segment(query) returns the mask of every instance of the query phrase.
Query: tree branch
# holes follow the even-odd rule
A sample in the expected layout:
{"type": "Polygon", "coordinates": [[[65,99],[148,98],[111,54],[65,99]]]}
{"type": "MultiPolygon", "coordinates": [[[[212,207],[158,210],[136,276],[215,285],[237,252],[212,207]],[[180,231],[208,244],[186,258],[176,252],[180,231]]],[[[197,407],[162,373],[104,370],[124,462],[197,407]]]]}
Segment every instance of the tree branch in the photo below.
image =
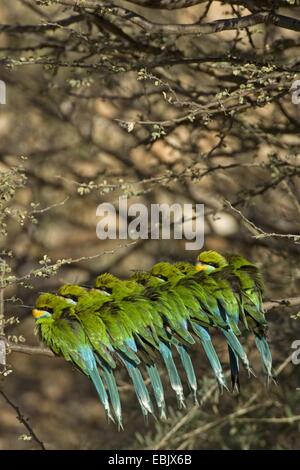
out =
{"type": "Polygon", "coordinates": [[[3,284],[4,280],[5,268],[4,260],[0,258],[1,268],[0,266],[1,271],[0,278],[0,367],[5,370],[6,366],[6,352],[5,333],[4,329],[5,327],[4,304],[4,288],[3,284]]]}
{"type": "Polygon", "coordinates": [[[252,233],[254,238],[258,239],[265,238],[274,238],[278,239],[283,238],[293,241],[297,244],[299,244],[300,242],[300,235],[298,234],[284,234],[272,232],[273,233],[268,233],[264,231],[264,230],[257,226],[251,221],[239,210],[234,207],[233,206],[229,201],[225,201],[226,205],[228,205],[232,211],[239,215],[242,220],[247,228],[252,233]]]}
{"type": "MultiPolygon", "coordinates": [[[[162,9],[171,10],[182,9],[197,5],[208,3],[209,0],[126,0],[127,2],[143,7],[154,9],[162,9]]],[[[228,0],[223,2],[230,5],[237,5],[252,8],[252,5],[262,9],[268,8],[295,7],[299,6],[299,0],[295,0],[295,4],[288,4],[286,0],[278,0],[274,1],[270,0],[228,0]]],[[[210,0],[211,4],[214,0],[210,0]]]]}
{"type": "Polygon", "coordinates": [[[208,0],[125,0],[129,3],[139,6],[153,9],[170,10],[182,9],[190,7],[196,5],[203,4],[208,2],[208,0]]]}
{"type": "MultiPolygon", "coordinates": [[[[9,342],[11,343],[7,343],[9,351],[13,352],[26,354],[31,355],[40,355],[50,357],[56,357],[52,351],[47,348],[30,346],[17,344],[9,342]]],[[[300,296],[295,297],[284,299],[266,301],[263,305],[264,310],[268,312],[269,311],[283,306],[288,307],[292,307],[300,305],[300,296]]]]}
{"type": "Polygon", "coordinates": [[[30,435],[39,446],[42,450],[46,450],[44,444],[38,437],[32,428],[29,424],[28,419],[21,413],[20,408],[11,401],[8,397],[3,390],[0,390],[0,393],[3,397],[8,405],[15,410],[17,414],[17,418],[21,424],[23,424],[25,428],[26,428],[30,435]]]}
{"type": "Polygon", "coordinates": [[[264,302],[263,306],[265,311],[269,311],[275,308],[279,308],[283,306],[288,307],[294,307],[300,305],[300,296],[296,296],[298,297],[286,298],[288,299],[271,300],[266,302],[264,302]]]}
{"type": "Polygon", "coordinates": [[[228,30],[235,30],[261,24],[269,24],[296,31],[300,31],[300,20],[276,14],[269,10],[256,11],[255,13],[236,18],[216,20],[208,23],[202,24],[197,23],[191,24],[162,24],[153,22],[138,14],[129,9],[117,6],[113,3],[103,5],[86,0],[79,1],[75,0],[53,0],[52,3],[59,4],[65,6],[72,7],[77,10],[90,10],[99,12],[100,15],[114,15],[132,23],[151,33],[191,35],[189,34],[210,34],[228,30]]]}
{"type": "Polygon", "coordinates": [[[32,25],[10,25],[0,24],[0,33],[40,33],[45,31],[52,30],[70,25],[78,22],[85,18],[84,14],[79,14],[54,22],[50,22],[42,24],[32,25]]]}
{"type": "Polygon", "coordinates": [[[53,352],[49,349],[48,348],[29,346],[16,344],[12,342],[8,343],[7,342],[9,351],[26,354],[29,355],[41,355],[51,357],[56,357],[53,352]]]}

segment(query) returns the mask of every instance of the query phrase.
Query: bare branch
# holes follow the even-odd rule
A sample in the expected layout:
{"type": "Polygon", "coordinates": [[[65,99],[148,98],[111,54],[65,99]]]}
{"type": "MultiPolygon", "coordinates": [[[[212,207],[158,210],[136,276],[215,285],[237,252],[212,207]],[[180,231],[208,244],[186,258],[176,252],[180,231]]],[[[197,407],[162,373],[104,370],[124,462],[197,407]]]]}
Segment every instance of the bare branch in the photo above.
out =
{"type": "Polygon", "coordinates": [[[268,233],[263,230],[259,227],[257,226],[244,215],[241,211],[234,207],[233,206],[229,201],[225,201],[226,205],[228,205],[232,211],[239,215],[244,223],[251,233],[253,233],[253,237],[257,239],[266,238],[283,238],[291,240],[298,244],[300,243],[300,235],[298,234],[288,234],[272,233],[268,233]]]}
{"type": "MultiPolygon", "coordinates": [[[[50,349],[42,347],[37,347],[17,344],[10,342],[7,343],[9,351],[19,353],[30,355],[39,355],[51,357],[56,357],[50,349]]],[[[271,300],[263,303],[263,307],[265,311],[269,311],[277,308],[288,307],[294,307],[300,305],[300,296],[296,297],[288,298],[287,299],[271,300]]]]}
{"type": "MultiPolygon", "coordinates": [[[[127,0],[128,3],[131,3],[139,6],[156,9],[162,9],[171,10],[187,8],[196,5],[207,3],[209,3],[209,0],[127,0]]],[[[229,0],[222,2],[231,5],[236,5],[243,6],[247,8],[265,8],[294,7],[299,6],[299,0],[296,0],[294,4],[287,4],[287,0],[278,0],[274,1],[268,0],[229,0]]],[[[210,0],[211,4],[213,0],[210,0]]]]}
{"type": "Polygon", "coordinates": [[[129,9],[117,6],[113,3],[100,5],[87,0],[83,0],[79,2],[76,0],[52,0],[53,3],[71,7],[77,10],[85,10],[100,11],[101,15],[116,16],[122,18],[123,21],[132,23],[151,33],[190,35],[191,34],[210,34],[224,31],[240,29],[261,24],[269,24],[296,31],[300,31],[300,20],[276,14],[267,10],[262,10],[249,15],[242,16],[237,18],[224,19],[218,20],[203,24],[196,23],[192,24],[161,24],[153,22],[129,9]]]}
{"type": "Polygon", "coordinates": [[[3,285],[5,270],[5,264],[3,259],[0,259],[1,266],[0,267],[1,271],[0,278],[0,364],[1,368],[5,370],[6,366],[6,353],[5,332],[4,330],[5,326],[4,303],[4,289],[3,285]]]}
{"type": "Polygon", "coordinates": [[[39,439],[35,432],[32,428],[28,421],[28,418],[23,415],[19,407],[12,402],[3,390],[0,390],[0,394],[1,394],[8,405],[13,409],[14,409],[17,414],[17,418],[21,424],[23,424],[25,428],[26,428],[30,435],[39,446],[42,450],[46,450],[46,449],[43,442],[39,439]]]}
{"type": "Polygon", "coordinates": [[[263,307],[265,311],[269,311],[275,308],[286,307],[292,307],[300,305],[300,296],[296,297],[288,298],[286,299],[272,300],[265,302],[264,301],[263,307]]]}
{"type": "Polygon", "coordinates": [[[208,0],[127,0],[128,2],[136,5],[153,9],[160,9],[173,10],[187,8],[196,5],[203,4],[208,2],[208,0]]]}
{"type": "Polygon", "coordinates": [[[300,415],[294,415],[296,416],[291,416],[267,418],[237,418],[236,421],[242,423],[258,423],[279,424],[292,424],[296,422],[300,421],[300,415]]]}
{"type": "Polygon", "coordinates": [[[83,19],[84,19],[84,15],[80,14],[81,15],[76,15],[54,22],[47,22],[43,24],[39,25],[8,25],[0,24],[0,33],[29,33],[39,33],[44,32],[50,30],[54,30],[63,26],[68,26],[72,24],[77,23],[83,19]]]}
{"type": "Polygon", "coordinates": [[[83,261],[88,261],[96,259],[108,254],[113,254],[117,251],[128,247],[136,244],[138,241],[132,241],[132,242],[125,244],[118,245],[116,248],[98,253],[94,255],[86,256],[82,256],[78,258],[73,258],[58,260],[54,263],[50,265],[48,264],[37,269],[29,272],[29,273],[21,277],[17,278],[13,278],[11,281],[7,282],[6,286],[28,280],[33,277],[37,275],[40,277],[41,274],[44,275],[50,270],[57,271],[63,266],[68,265],[75,264],[79,263],[83,261]]]}
{"type": "Polygon", "coordinates": [[[9,351],[26,354],[29,355],[41,355],[51,357],[56,357],[53,352],[49,349],[48,348],[29,346],[16,344],[14,343],[8,343],[8,347],[9,351]]]}

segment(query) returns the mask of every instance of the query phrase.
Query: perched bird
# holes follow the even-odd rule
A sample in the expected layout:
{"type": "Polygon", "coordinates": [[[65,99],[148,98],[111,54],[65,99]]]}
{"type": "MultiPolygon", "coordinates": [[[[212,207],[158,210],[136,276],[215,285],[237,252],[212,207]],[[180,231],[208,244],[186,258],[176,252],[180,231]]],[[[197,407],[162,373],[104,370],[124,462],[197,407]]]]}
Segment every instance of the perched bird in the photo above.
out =
{"type": "MultiPolygon", "coordinates": [[[[218,381],[221,387],[226,386],[225,380],[219,359],[214,349],[207,327],[212,324],[205,313],[199,307],[199,302],[192,289],[187,289],[184,285],[180,285],[179,281],[183,279],[184,275],[173,266],[163,263],[159,263],[152,268],[151,273],[137,273],[133,276],[141,283],[147,287],[145,294],[156,303],[158,310],[161,305],[166,306],[169,316],[178,316],[183,328],[188,332],[191,325],[191,331],[199,337],[218,381]]],[[[194,370],[186,349],[187,345],[181,345],[178,349],[191,388],[196,395],[197,385],[194,370]]],[[[179,336],[178,340],[182,340],[179,336]]]]}
{"type": "MultiPolygon", "coordinates": [[[[257,267],[252,263],[241,256],[237,255],[226,255],[226,258],[214,251],[201,252],[197,259],[196,269],[210,273],[220,279],[224,278],[230,286],[237,300],[239,307],[239,315],[245,328],[253,332],[255,336],[255,342],[260,354],[263,370],[267,377],[267,381],[273,377],[272,366],[272,357],[266,337],[267,328],[267,324],[263,310],[262,299],[264,288],[264,283],[262,275],[257,267]]],[[[234,320],[238,324],[238,315],[236,312],[234,320]]]]}
{"type": "Polygon", "coordinates": [[[116,358],[118,350],[113,348],[111,338],[108,330],[99,313],[99,309],[110,299],[95,290],[89,290],[77,285],[62,285],[57,293],[64,298],[72,300],[74,307],[69,313],[70,318],[76,318],[80,323],[92,347],[98,365],[102,371],[110,398],[115,417],[119,428],[123,428],[122,417],[121,403],[117,385],[114,374],[116,366],[116,358]]]}
{"type": "Polygon", "coordinates": [[[220,330],[228,345],[232,385],[233,389],[239,389],[239,363],[241,362],[248,372],[252,372],[247,355],[238,338],[246,329],[253,333],[267,379],[273,378],[272,359],[266,336],[267,326],[262,303],[264,289],[262,275],[254,264],[239,255],[222,255],[214,251],[204,251],[199,254],[195,265],[187,262],[169,263],[165,262],[155,263],[149,272],[137,271],[127,280],[122,280],[108,273],[98,275],[94,288],[87,288],[77,285],[62,285],[56,294],[44,293],[36,299],[36,308],[32,311],[36,324],[36,330],[42,340],[54,353],[72,363],[91,380],[95,387],[108,418],[117,423],[119,429],[123,429],[121,400],[115,375],[118,367],[125,367],[133,386],[144,417],[155,416],[155,401],[162,420],[166,418],[165,392],[159,369],[159,363],[165,364],[171,387],[175,393],[180,407],[185,407],[184,385],[176,364],[174,353],[180,358],[187,381],[196,404],[198,397],[198,382],[189,350],[199,339],[221,390],[227,387],[222,365],[212,342],[213,331],[220,330]],[[144,374],[148,375],[155,399],[154,403],[145,381],[144,374]]]}
{"type": "Polygon", "coordinates": [[[99,373],[95,356],[90,342],[85,332],[80,323],[74,315],[68,316],[74,309],[74,301],[49,293],[44,293],[39,296],[36,301],[36,307],[32,312],[35,319],[36,331],[45,344],[52,350],[54,354],[62,357],[66,360],[72,362],[74,366],[90,378],[94,385],[108,417],[113,420],[108,397],[105,387],[99,373]]]}
{"type": "Polygon", "coordinates": [[[172,350],[174,346],[178,352],[188,379],[188,383],[193,393],[195,403],[197,403],[197,382],[195,373],[192,362],[187,349],[189,346],[195,342],[193,337],[188,331],[187,326],[188,310],[179,295],[174,291],[172,296],[169,295],[169,290],[172,286],[168,286],[160,279],[146,272],[137,272],[131,277],[131,281],[134,281],[143,289],[142,294],[159,314],[163,322],[164,335],[161,335],[160,348],[160,352],[167,368],[171,386],[175,392],[180,406],[184,406],[184,396],[182,383],[173,357],[172,350]]]}
{"type": "Polygon", "coordinates": [[[182,331],[182,327],[176,320],[170,321],[170,332],[166,330],[165,323],[170,313],[166,305],[162,305],[159,309],[154,299],[145,294],[145,288],[133,279],[127,281],[123,281],[111,275],[104,274],[97,277],[95,285],[98,289],[111,294],[115,301],[119,306],[137,325],[142,320],[145,326],[149,327],[148,335],[141,339],[139,336],[135,342],[136,351],[144,352],[143,360],[146,364],[149,377],[155,394],[156,400],[162,415],[165,416],[165,405],[163,395],[163,390],[155,362],[158,358],[158,354],[161,355],[167,369],[171,385],[176,394],[180,407],[185,406],[184,402],[183,387],[172,355],[171,344],[177,343],[174,337],[177,335],[187,337],[190,341],[195,342],[191,336],[182,331]]]}
{"type": "MultiPolygon", "coordinates": [[[[126,312],[119,303],[113,300],[111,295],[96,289],[92,289],[88,291],[75,285],[64,285],[59,290],[59,294],[72,299],[76,304],[75,310],[85,332],[90,339],[93,349],[101,359],[103,361],[107,360],[103,355],[103,344],[107,347],[126,368],[134,386],[135,391],[143,413],[145,417],[150,413],[154,414],[151,399],[139,368],[140,360],[137,353],[142,354],[142,351],[138,350],[135,343],[139,334],[143,335],[145,326],[138,318],[135,325],[133,319],[128,319],[126,312]]],[[[107,366],[104,361],[106,373],[109,373],[110,381],[106,380],[115,415],[118,421],[119,427],[122,427],[122,421],[121,406],[118,391],[113,372],[113,365],[108,361],[107,366]]],[[[99,364],[103,367],[103,363],[99,364]]]]}
{"type": "MultiPolygon", "coordinates": [[[[228,344],[232,377],[232,382],[233,388],[238,387],[238,358],[240,358],[243,364],[250,374],[251,370],[247,356],[243,348],[236,335],[241,334],[234,320],[238,317],[238,305],[235,297],[226,281],[215,279],[204,272],[201,273],[195,272],[195,268],[191,264],[188,275],[186,272],[188,265],[186,265],[184,270],[185,274],[173,285],[177,292],[181,291],[181,297],[187,302],[186,298],[192,294],[197,302],[196,306],[193,311],[193,320],[197,319],[200,323],[202,328],[195,328],[195,320],[192,325],[200,337],[203,347],[207,349],[207,343],[210,347],[207,356],[221,385],[225,386],[221,366],[218,360],[211,342],[209,342],[207,327],[212,326],[218,328],[226,338],[228,344]]],[[[180,265],[173,266],[168,263],[159,263],[153,266],[151,272],[155,274],[162,275],[166,278],[170,279],[174,278],[174,270],[180,271],[180,265]]]]}
{"type": "Polygon", "coordinates": [[[226,257],[232,273],[238,280],[240,291],[240,304],[245,320],[245,326],[254,333],[256,345],[259,351],[262,363],[263,370],[267,378],[267,383],[271,379],[275,380],[272,368],[272,355],[267,340],[267,323],[264,312],[263,307],[264,279],[257,266],[252,263],[241,256],[237,255],[229,255],[226,257]]]}

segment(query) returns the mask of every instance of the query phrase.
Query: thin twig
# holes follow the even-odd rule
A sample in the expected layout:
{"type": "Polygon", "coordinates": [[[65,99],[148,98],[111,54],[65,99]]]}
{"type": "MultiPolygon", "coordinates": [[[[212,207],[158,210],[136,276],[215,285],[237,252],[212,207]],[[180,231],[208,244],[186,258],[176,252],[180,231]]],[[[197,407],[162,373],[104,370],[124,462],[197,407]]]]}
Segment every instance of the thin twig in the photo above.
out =
{"type": "Polygon", "coordinates": [[[234,212],[240,216],[245,225],[252,234],[253,238],[259,239],[264,238],[283,238],[291,240],[298,244],[300,243],[300,234],[284,234],[272,232],[273,233],[268,233],[264,231],[264,230],[257,226],[244,215],[241,211],[234,207],[233,206],[228,200],[225,200],[225,204],[234,212]]]}
{"type": "Polygon", "coordinates": [[[25,428],[26,428],[30,435],[33,439],[39,446],[42,450],[46,450],[44,443],[40,440],[32,428],[29,424],[28,419],[22,413],[19,407],[12,402],[8,397],[3,390],[0,390],[0,393],[3,397],[8,405],[15,410],[17,414],[17,418],[21,424],[23,424],[25,428]]]}
{"type": "Polygon", "coordinates": [[[4,303],[4,290],[3,285],[5,270],[5,266],[4,261],[1,257],[0,261],[1,265],[0,270],[1,268],[0,283],[0,364],[1,368],[5,370],[6,366],[6,353],[5,332],[4,330],[5,326],[4,303]]]}
{"type": "Polygon", "coordinates": [[[263,307],[266,312],[275,308],[286,307],[294,307],[298,305],[300,305],[300,296],[296,296],[298,297],[293,297],[285,299],[273,300],[268,301],[263,303],[263,307]]]}
{"type": "Polygon", "coordinates": [[[96,259],[109,254],[113,254],[117,251],[121,249],[126,248],[137,243],[137,241],[133,241],[126,244],[119,244],[116,248],[109,250],[105,250],[105,251],[88,256],[84,256],[77,258],[71,258],[67,259],[59,260],[52,264],[44,266],[38,269],[31,271],[25,275],[19,278],[15,278],[11,281],[6,284],[9,285],[22,282],[30,279],[30,278],[38,273],[45,272],[52,268],[57,270],[66,265],[76,264],[82,261],[88,261],[96,259]]]}
{"type": "MultiPolygon", "coordinates": [[[[178,423],[169,430],[161,440],[154,448],[156,450],[163,448],[166,448],[166,445],[175,434],[196,415],[199,410],[199,407],[195,405],[187,414],[182,417],[178,423]]],[[[293,353],[283,361],[275,371],[276,378],[280,374],[285,368],[292,360],[293,353]]],[[[203,397],[202,404],[204,403],[211,397],[218,386],[217,384],[214,384],[207,392],[205,396],[203,397]]],[[[260,393],[258,391],[249,399],[246,405],[248,407],[259,397],[260,393]]],[[[220,423],[222,424],[224,420],[229,418],[231,415],[231,419],[233,418],[232,414],[225,417],[220,423]]],[[[234,415],[236,416],[240,415],[239,410],[235,410],[234,415]]],[[[187,433],[182,437],[187,437],[189,433],[187,433]]],[[[216,426],[215,422],[207,424],[213,424],[216,426]]],[[[226,376],[229,374],[227,372],[226,376]]]]}
{"type": "Polygon", "coordinates": [[[69,200],[69,197],[66,197],[63,201],[56,203],[53,204],[44,208],[36,209],[32,209],[34,210],[30,211],[30,214],[39,214],[47,212],[50,210],[52,210],[54,208],[62,206],[69,200]]]}
{"type": "Polygon", "coordinates": [[[41,355],[51,357],[56,357],[53,352],[49,349],[48,348],[29,346],[16,344],[12,343],[8,343],[8,347],[9,351],[26,354],[29,355],[41,355]]]}
{"type": "Polygon", "coordinates": [[[284,417],[264,418],[237,418],[236,421],[242,423],[261,423],[282,424],[292,424],[296,422],[300,421],[300,415],[295,415],[297,416],[284,417]]]}

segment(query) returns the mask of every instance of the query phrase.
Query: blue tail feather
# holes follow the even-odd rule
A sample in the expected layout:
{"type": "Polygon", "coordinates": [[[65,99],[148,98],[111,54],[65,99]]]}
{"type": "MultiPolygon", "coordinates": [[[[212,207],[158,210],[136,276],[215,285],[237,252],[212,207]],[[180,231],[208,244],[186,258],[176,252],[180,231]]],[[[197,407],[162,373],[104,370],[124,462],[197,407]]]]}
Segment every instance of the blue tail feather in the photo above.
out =
{"type": "Polygon", "coordinates": [[[163,358],[169,375],[170,383],[172,388],[175,392],[179,403],[179,407],[185,407],[183,389],[181,381],[173,358],[171,349],[167,345],[162,342],[159,343],[159,348],[163,358]]]}
{"type": "Polygon", "coordinates": [[[126,345],[130,348],[136,353],[138,351],[134,338],[130,338],[126,340],[125,341],[126,345]]]}
{"type": "Polygon", "coordinates": [[[81,356],[84,361],[87,368],[87,372],[95,387],[106,412],[107,415],[113,422],[114,420],[110,410],[110,406],[108,396],[104,385],[97,368],[95,357],[92,350],[89,346],[83,346],[79,348],[79,350],[81,356]]]}
{"type": "Polygon", "coordinates": [[[166,407],[163,387],[159,373],[155,365],[153,364],[154,365],[147,366],[147,370],[151,383],[154,393],[158,408],[159,408],[160,412],[160,418],[164,420],[166,420],[166,407]]]}
{"type": "Polygon", "coordinates": [[[119,344],[117,348],[120,352],[121,350],[122,355],[124,355],[134,363],[137,365],[141,362],[139,358],[130,346],[127,345],[125,341],[122,346],[120,345],[119,344]]]}
{"type": "Polygon", "coordinates": [[[213,370],[214,374],[218,381],[221,387],[227,388],[226,381],[223,372],[222,366],[219,360],[218,356],[212,343],[211,338],[206,328],[194,322],[191,323],[191,324],[196,334],[197,334],[201,341],[202,346],[210,363],[213,370]]]}
{"type": "Polygon", "coordinates": [[[154,414],[152,405],[148,390],[145,384],[141,373],[137,366],[131,363],[130,361],[123,357],[122,359],[126,367],[130,377],[133,383],[135,391],[143,413],[145,417],[149,414],[148,413],[154,414]]]}
{"type": "Polygon", "coordinates": [[[229,358],[230,362],[231,378],[232,386],[232,390],[235,391],[235,390],[239,392],[240,388],[239,377],[239,361],[238,357],[234,351],[230,346],[228,346],[229,358]]]}
{"type": "Polygon", "coordinates": [[[176,347],[180,356],[184,369],[186,373],[189,385],[194,395],[194,400],[196,404],[198,404],[197,395],[197,381],[192,361],[186,349],[183,345],[177,344],[176,347]]]}
{"type": "Polygon", "coordinates": [[[122,418],[122,414],[121,403],[119,394],[116,382],[113,371],[111,368],[104,366],[103,368],[103,372],[105,380],[110,397],[115,417],[116,417],[118,425],[119,430],[123,429],[122,418]]]}
{"type": "Polygon", "coordinates": [[[269,346],[265,337],[260,338],[256,334],[255,339],[256,345],[259,351],[261,359],[263,370],[266,375],[267,375],[268,379],[273,377],[272,370],[272,355],[269,346]]]}
{"type": "Polygon", "coordinates": [[[119,430],[123,429],[121,403],[119,394],[116,382],[112,368],[104,363],[97,355],[96,360],[101,368],[109,394],[115,416],[117,420],[119,430]]]}
{"type": "Polygon", "coordinates": [[[248,371],[249,372],[251,372],[251,370],[248,358],[240,342],[236,336],[231,329],[227,330],[226,330],[221,329],[222,332],[226,338],[228,343],[231,348],[241,360],[243,364],[248,371]]]}

